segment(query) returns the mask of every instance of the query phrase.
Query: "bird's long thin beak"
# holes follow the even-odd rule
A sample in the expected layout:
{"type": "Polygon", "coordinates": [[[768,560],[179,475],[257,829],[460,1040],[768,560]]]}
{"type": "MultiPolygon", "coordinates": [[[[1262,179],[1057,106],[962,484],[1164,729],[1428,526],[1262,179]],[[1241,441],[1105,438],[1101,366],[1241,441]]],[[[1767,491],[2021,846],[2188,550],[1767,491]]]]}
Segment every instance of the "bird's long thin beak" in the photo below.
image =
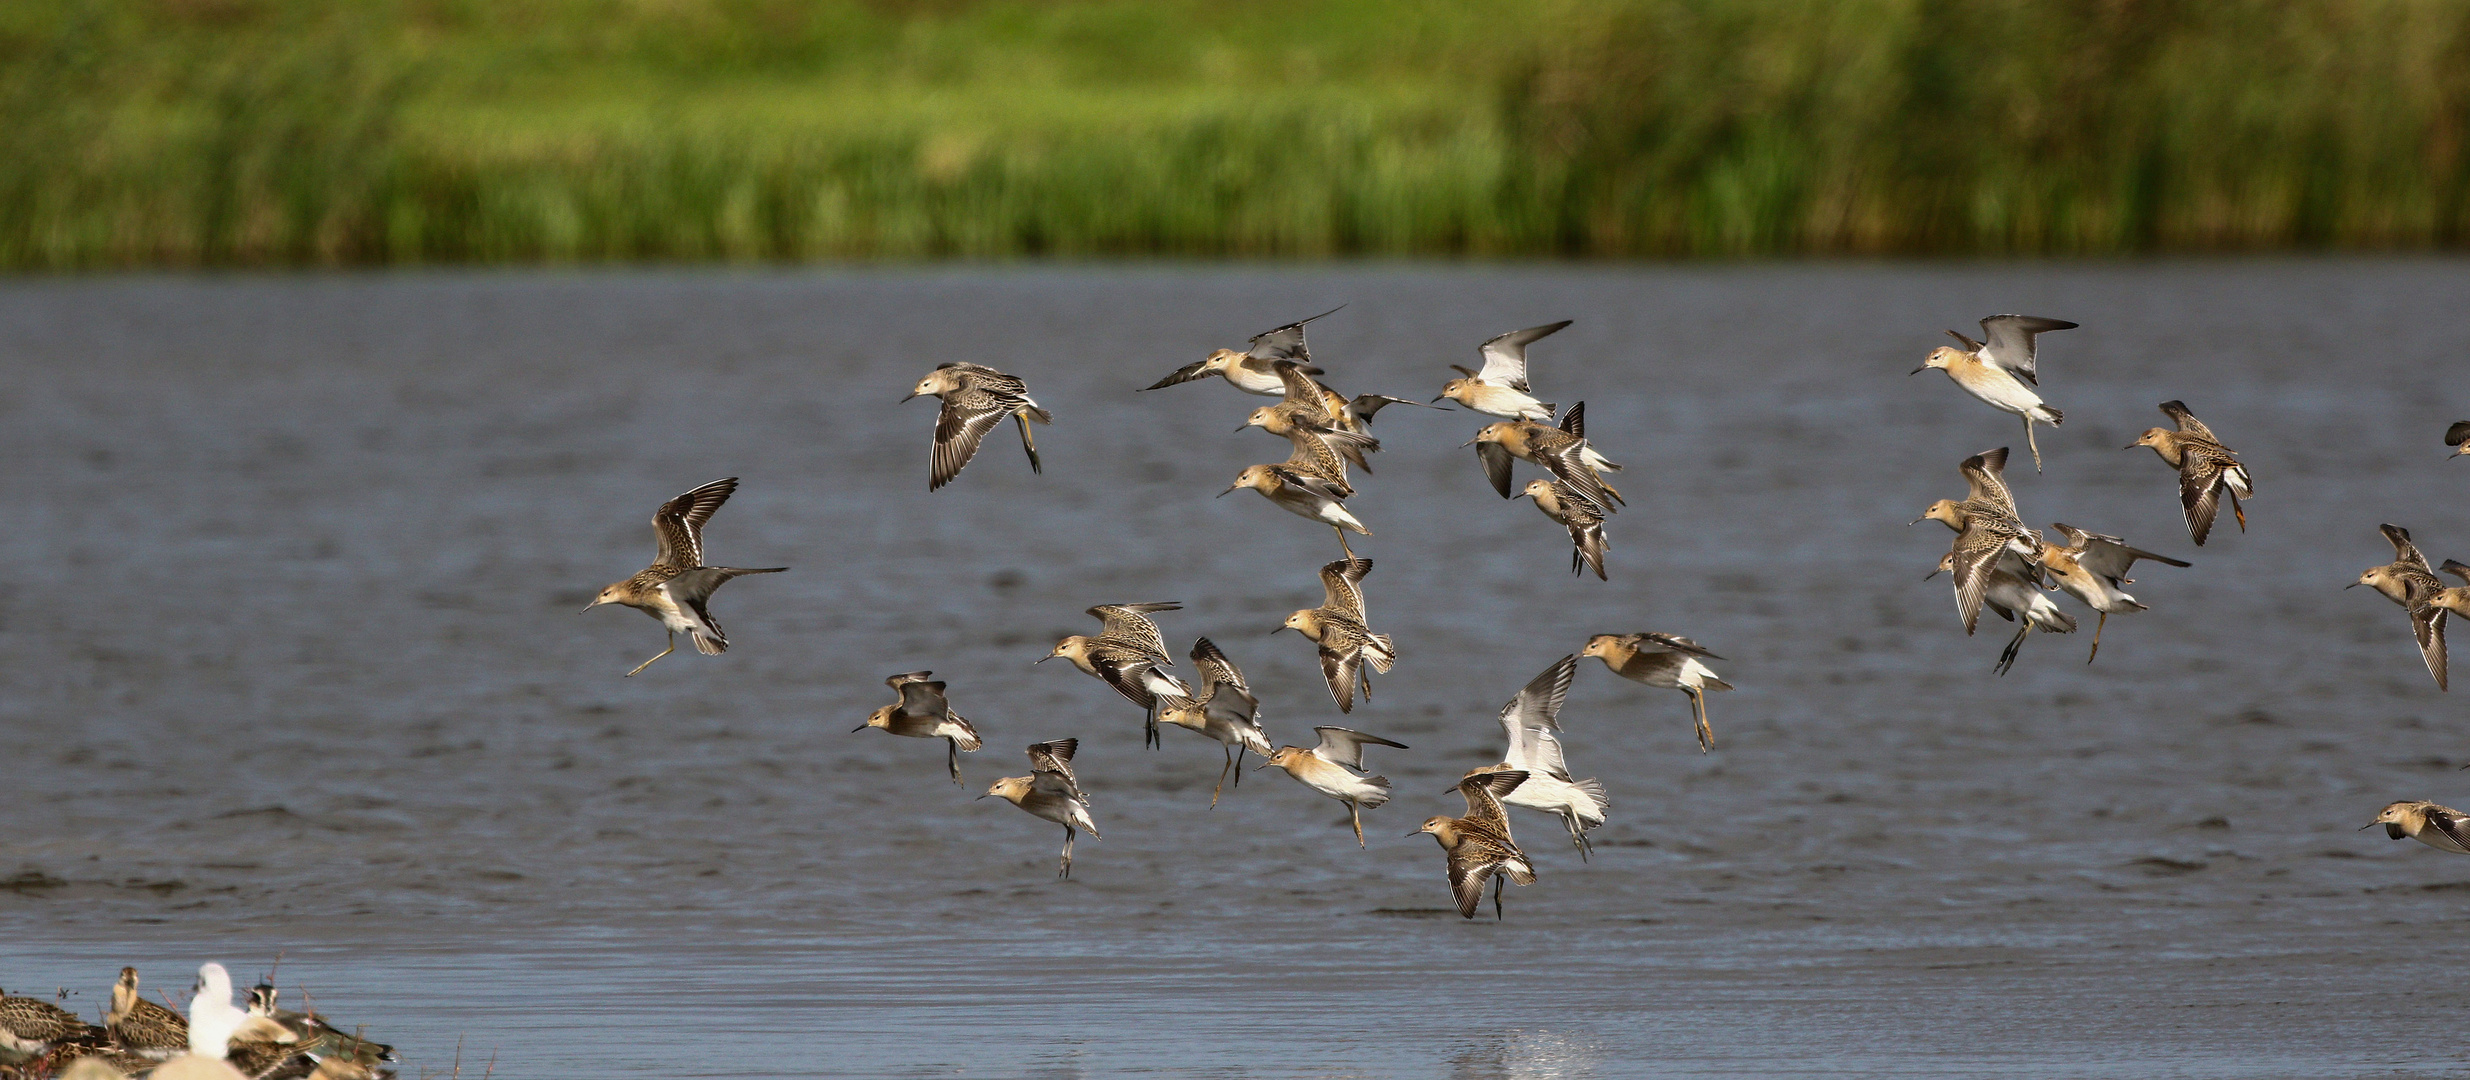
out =
{"type": "Polygon", "coordinates": [[[1261,764],[1256,766],[1255,771],[1269,767],[1274,763],[1270,761],[1264,760],[1261,764]]]}
{"type": "Polygon", "coordinates": [[[862,724],[857,727],[852,729],[852,733],[861,732],[868,729],[871,725],[869,724],[862,724]]]}
{"type": "Polygon", "coordinates": [[[589,604],[578,613],[585,613],[601,605],[602,601],[596,600],[589,604]]]}
{"type": "Polygon", "coordinates": [[[1419,828],[1418,830],[1413,830],[1403,836],[1410,838],[1423,832],[1423,830],[1419,828]]]}
{"type": "Polygon", "coordinates": [[[1479,436],[1466,442],[1461,444],[1461,448],[1474,445],[1481,440],[1480,434],[1479,436]]]}
{"type": "Polygon", "coordinates": [[[1033,661],[1033,666],[1044,663],[1047,660],[1054,658],[1054,654],[1051,653],[1047,656],[1043,657],[1036,661],[1033,661]]]}
{"type": "Polygon", "coordinates": [[[2126,450],[2137,449],[2140,444],[2129,444],[2121,449],[2126,450]]]}
{"type": "Polygon", "coordinates": [[[1908,527],[1912,525],[1916,525],[1923,520],[1930,520],[1926,514],[1923,517],[1917,518],[1908,523],[1908,527]]]}
{"type": "Polygon", "coordinates": [[[1233,429],[1234,433],[1240,433],[1252,425],[1248,422],[1244,425],[1242,425],[1235,429],[1233,429]]]}
{"type": "Polygon", "coordinates": [[[2361,829],[2355,831],[2363,831],[2372,828],[2381,823],[2382,822],[2372,821],[2369,823],[2359,828],[2361,829]]]}
{"type": "Polygon", "coordinates": [[[990,796],[991,792],[987,794],[982,794],[976,797],[973,801],[979,801],[990,796]]]}
{"type": "Polygon", "coordinates": [[[1242,486],[1239,482],[1238,484],[1233,484],[1212,498],[1220,498],[1242,486]]]}
{"type": "Polygon", "coordinates": [[[1921,579],[1924,582],[1931,580],[1941,571],[1934,570],[1921,579]]]}
{"type": "Polygon", "coordinates": [[[1919,367],[1908,373],[1908,377],[1912,375],[1916,375],[1929,369],[1929,365],[1925,364],[1923,366],[1919,367]]]}
{"type": "Polygon", "coordinates": [[[2346,592],[2346,589],[2359,586],[2358,585],[2362,583],[2354,581],[2351,584],[2344,587],[2346,592]]]}
{"type": "Polygon", "coordinates": [[[1430,401],[1433,403],[1437,403],[1445,399],[1447,395],[1443,394],[1444,395],[1438,395],[1430,401]]]}

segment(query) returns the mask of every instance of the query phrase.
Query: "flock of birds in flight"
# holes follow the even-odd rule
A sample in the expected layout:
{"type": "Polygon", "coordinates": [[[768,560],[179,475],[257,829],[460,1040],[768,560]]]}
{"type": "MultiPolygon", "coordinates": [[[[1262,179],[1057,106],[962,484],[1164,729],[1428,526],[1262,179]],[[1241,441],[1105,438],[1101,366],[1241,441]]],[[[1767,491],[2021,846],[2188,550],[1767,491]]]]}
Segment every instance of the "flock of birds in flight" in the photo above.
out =
{"type": "MultiPolygon", "coordinates": [[[[1391,636],[1372,631],[1363,587],[1374,563],[1353,553],[1346,534],[1373,535],[1347,507],[1350,467],[1369,475],[1374,415],[1392,403],[1435,408],[1444,400],[1495,418],[1471,439],[1485,478],[1505,499],[1523,495],[1569,535],[1573,573],[1607,579],[1605,523],[1625,502],[1604,474],[1621,470],[1586,439],[1583,401],[1563,410],[1535,397],[1527,376],[1527,347],[1571,324],[1564,321],[1501,334],[1480,345],[1481,369],[1460,368],[1430,403],[1374,394],[1347,397],[1322,382],[1305,343],[1306,326],[1329,312],[1253,336],[1247,350],[1221,349],[1144,389],[1217,377],[1244,393],[1280,398],[1245,421],[1291,444],[1286,461],[1246,467],[1220,496],[1248,487],[1283,510],[1333,528],[1343,556],[1321,567],[1322,605],[1293,612],[1282,624],[1314,643],[1333,703],[1344,714],[1399,657],[1391,636]],[[1513,488],[1513,458],[1549,474],[1513,488]]],[[[1556,815],[1583,860],[1610,806],[1603,783],[1570,773],[1557,720],[1581,656],[1601,659],[1618,676],[1688,695],[1702,753],[1714,747],[1704,694],[1731,689],[1705,662],[1722,658],[1678,634],[1598,634],[1527,682],[1498,714],[1507,746],[1499,762],[1468,770],[1455,786],[1467,812],[1429,817],[1414,833],[1436,838],[1459,914],[1474,917],[1488,883],[1498,919],[1504,883],[1533,884],[1536,867],[1512,836],[1508,806],[1556,815]]],[[[304,1014],[277,1011],[270,987],[259,987],[245,1013],[230,1004],[228,975],[207,964],[188,1019],[136,996],[136,971],[124,968],[105,1026],[95,1027],[40,999],[0,996],[0,1053],[61,1063],[81,1057],[158,1076],[364,1076],[392,1053],[304,1014]]],[[[1040,662],[1061,657],[1143,710],[1146,746],[1158,747],[1163,724],[1220,742],[1224,761],[1210,801],[1214,809],[1247,753],[1346,806],[1360,848],[1363,812],[1388,802],[1390,781],[1365,769],[1367,747],[1407,749],[1403,743],[1341,726],[1316,726],[1317,744],[1275,748],[1259,722],[1259,701],[1237,664],[1205,636],[1190,649],[1194,678],[1179,678],[1153,614],[1181,609],[1174,601],[1094,605],[1100,633],[1064,636],[1040,662]]],[[[1959,619],[1970,636],[1984,607],[2019,626],[1992,670],[2006,673],[2031,632],[2073,633],[2077,623],[2049,594],[2071,595],[2100,616],[2086,663],[2096,659],[2107,616],[2147,609],[2125,589],[2136,561],[2190,566],[2104,534],[2056,522],[2063,545],[2026,526],[2004,475],[2007,447],[1964,458],[1965,498],[1935,501],[1914,522],[1937,520],[1956,534],[1937,571],[1951,574],[1959,619]]],[[[633,606],[662,622],[669,645],[627,673],[629,677],[671,653],[681,633],[707,656],[725,651],[729,639],[708,608],[713,591],[732,578],[787,569],[713,566],[703,562],[703,528],[738,485],[725,477],[671,498],[654,515],[656,558],[644,571],[603,588],[592,603],[633,606]]],[[[972,363],[946,363],[918,382],[909,395],[939,398],[928,488],[950,484],[1004,419],[1014,420],[1033,472],[1041,468],[1031,425],[1053,422],[1019,377],[972,363]]],[[[1937,368],[1971,396],[2020,418],[2039,472],[2034,424],[2064,421],[2038,394],[2036,336],[2078,324],[2035,316],[1995,315],[1982,320],[1983,340],[1948,330],[1961,347],[1938,347],[1913,374],[1937,368]]],[[[2190,541],[2204,546],[2225,498],[2242,533],[2253,480],[2236,453],[2180,400],[2158,406],[2175,427],[2152,427],[2125,449],[2150,448],[2175,472],[2190,541]]],[[[2440,569],[2466,583],[2448,588],[2402,527],[2381,525],[2397,556],[2356,579],[2404,609],[2431,677],[2447,688],[2446,616],[2470,616],[2470,565],[2447,559],[2440,569]]],[[[1058,877],[1069,877],[1077,833],[1100,834],[1074,769],[1075,737],[1029,744],[1030,775],[999,778],[983,793],[1064,828],[1058,877]]],[[[949,777],[962,783],[959,755],[983,747],[975,726],[952,708],[944,683],[922,669],[886,679],[898,699],[873,711],[857,729],[946,742],[949,777]]],[[[2420,799],[2391,803],[2369,824],[2451,853],[2470,854],[2470,815],[2420,799]]],[[[2470,420],[2446,431],[2455,456],[2470,456],[2470,420]]]]}
{"type": "MultiPolygon", "coordinates": [[[[1587,440],[1583,401],[1564,410],[1535,396],[1527,372],[1527,348],[1571,324],[1567,320],[1501,334],[1480,344],[1481,369],[1460,368],[1429,403],[1372,393],[1350,397],[1324,383],[1306,345],[1306,326],[1334,310],[1253,336],[1246,350],[1222,349],[1155,382],[1147,391],[1215,377],[1245,393],[1281,399],[1252,411],[1245,423],[1289,441],[1288,459],[1244,468],[1220,496],[1248,487],[1281,509],[1333,528],[1343,555],[1320,568],[1323,604],[1294,612],[1283,623],[1314,643],[1333,703],[1344,714],[1399,657],[1393,640],[1371,628],[1363,585],[1374,563],[1353,553],[1347,534],[1373,535],[1347,507],[1350,466],[1369,476],[1374,415],[1393,403],[1438,409],[1443,400],[1496,419],[1470,438],[1485,478],[1504,499],[1525,495],[1570,537],[1573,573],[1607,579],[1605,523],[1625,502],[1604,474],[1622,470],[1587,440]],[[1514,487],[1513,458],[1548,474],[1514,487]]],[[[1584,859],[1610,805],[1602,783],[1569,772],[1557,717],[1580,656],[1600,658],[1616,675],[1689,695],[1702,753],[1714,746],[1703,695],[1731,688],[1705,662],[1722,658],[1679,634],[1599,634],[1531,680],[1498,714],[1507,746],[1499,763],[1467,771],[1457,786],[1466,815],[1430,817],[1418,831],[1438,840],[1459,913],[1472,918],[1488,882],[1500,918],[1502,882],[1532,883],[1535,867],[1513,839],[1506,806],[1555,814],[1584,859]]],[[[1247,753],[1346,806],[1360,847],[1363,812],[1389,801],[1390,782],[1365,770],[1366,747],[1407,748],[1362,730],[1321,725],[1315,746],[1270,748],[1254,692],[1233,660],[1205,636],[1192,645],[1193,680],[1178,677],[1154,615],[1181,607],[1175,602],[1097,604],[1098,634],[1064,636],[1049,653],[1113,688],[1145,714],[1145,745],[1158,747],[1161,724],[1217,740],[1224,750],[1213,808],[1247,753]]],[[[2006,673],[2031,632],[2072,633],[2077,623],[2049,594],[2071,595],[2100,616],[2086,662],[2093,661],[2108,616],[2147,609],[2125,589],[2136,561],[2189,566],[2108,535],[2057,522],[2063,545],[2026,526],[2004,475],[2005,447],[1968,456],[1958,465],[1968,493],[1931,504],[1920,519],[1942,522],[1956,535],[1936,572],[1949,572],[1963,629],[1972,635],[1984,607],[2019,626],[1992,670],[2006,673]]],[[[624,603],[661,620],[670,645],[628,675],[668,655],[682,632],[706,655],[724,651],[728,640],[707,606],[714,589],[735,576],[781,571],[704,565],[702,528],[737,485],[726,477],[672,498],[654,516],[658,555],[646,570],[603,589],[593,604],[624,603]]],[[[1032,426],[1053,422],[1020,377],[973,363],[943,363],[918,382],[909,395],[939,398],[928,488],[950,484],[996,426],[1014,421],[1033,472],[1040,469],[1032,426]]],[[[1960,347],[1937,347],[1912,374],[1937,368],[1971,396],[2021,419],[2039,471],[2034,425],[2064,420],[2038,393],[2036,337],[2078,324],[2030,315],[1985,317],[1981,341],[1951,330],[1960,347]]],[[[2176,474],[2189,539],[2202,547],[2225,498],[2242,533],[2254,483],[2238,455],[2181,401],[2158,406],[2175,426],[2150,428],[2126,449],[2151,448],[2176,474]]],[[[1030,775],[999,779],[984,793],[1065,828],[1058,876],[1069,876],[1077,833],[1100,834],[1072,765],[1077,738],[1029,745],[1030,775]]],[[[2439,687],[2445,684],[2444,615],[2470,612],[2470,587],[2444,588],[2400,527],[2383,526],[2399,557],[2359,578],[2404,608],[2439,687]]],[[[953,710],[944,683],[919,670],[885,680],[897,696],[856,729],[947,741],[947,771],[960,783],[959,755],[984,745],[973,724],[953,710]]],[[[2448,850],[2470,854],[2470,817],[2426,803],[2394,803],[2378,821],[2448,850]]],[[[2447,432],[2457,456],[2470,454],[2470,421],[2447,432]]],[[[2470,566],[2449,561],[2442,568],[2470,583],[2470,566]]]]}

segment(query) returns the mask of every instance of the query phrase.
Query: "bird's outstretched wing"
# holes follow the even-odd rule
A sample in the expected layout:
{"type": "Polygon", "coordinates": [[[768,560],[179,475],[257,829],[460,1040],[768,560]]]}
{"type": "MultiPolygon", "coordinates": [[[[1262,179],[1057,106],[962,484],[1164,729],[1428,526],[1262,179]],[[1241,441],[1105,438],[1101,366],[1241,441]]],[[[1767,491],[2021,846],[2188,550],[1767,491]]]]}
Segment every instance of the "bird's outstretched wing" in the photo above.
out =
{"type": "Polygon", "coordinates": [[[1251,338],[1248,356],[1256,360],[1292,360],[1308,364],[1310,360],[1305,338],[1307,324],[1343,309],[1345,304],[1320,314],[1266,331],[1251,338]]]}
{"type": "Polygon", "coordinates": [[[1402,749],[1407,749],[1405,744],[1346,728],[1331,726],[1321,726],[1314,729],[1321,739],[1311,753],[1326,761],[1359,770],[1363,768],[1363,746],[1368,745],[1379,745],[1402,749]]]}
{"type": "Polygon", "coordinates": [[[1502,334],[1485,341],[1478,349],[1484,364],[1477,377],[1479,381],[1516,390],[1522,393],[1530,392],[1527,376],[1526,346],[1572,324],[1569,319],[1557,323],[1527,328],[1502,334]]]}
{"type": "Polygon", "coordinates": [[[655,564],[683,570],[702,566],[701,533],[706,523],[735,490],[739,478],[727,477],[707,483],[673,498],[659,508],[653,519],[657,548],[655,564]]]}
{"type": "Polygon", "coordinates": [[[2079,324],[2050,318],[2007,314],[1990,316],[1980,321],[1987,339],[1980,350],[1984,360],[2037,386],[2037,370],[2034,338],[2039,333],[2076,328],[2079,324]]]}

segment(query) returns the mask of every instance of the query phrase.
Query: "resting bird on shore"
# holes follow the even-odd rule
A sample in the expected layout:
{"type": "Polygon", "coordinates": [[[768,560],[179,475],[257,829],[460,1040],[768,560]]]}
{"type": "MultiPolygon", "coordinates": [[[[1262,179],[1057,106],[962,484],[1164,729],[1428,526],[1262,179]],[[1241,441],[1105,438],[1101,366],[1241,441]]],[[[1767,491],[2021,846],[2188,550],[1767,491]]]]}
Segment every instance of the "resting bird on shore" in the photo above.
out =
{"type": "Polygon", "coordinates": [[[1309,368],[1311,361],[1305,339],[1307,324],[1342,310],[1344,306],[1252,336],[1247,352],[1221,348],[1202,360],[1176,370],[1143,390],[1153,390],[1217,375],[1243,392],[1265,396],[1278,396],[1286,393],[1284,381],[1272,366],[1279,361],[1291,361],[1309,368]]]}
{"type": "Polygon", "coordinates": [[[1031,776],[1001,778],[978,798],[1001,797],[1029,814],[1063,825],[1065,832],[1058,877],[1070,877],[1076,831],[1088,831],[1094,838],[1103,839],[1089,812],[1089,800],[1070,773],[1070,762],[1077,749],[1077,739],[1065,739],[1031,744],[1026,750],[1034,769],[1031,776]]]}
{"type": "Polygon", "coordinates": [[[1343,713],[1351,711],[1355,689],[1360,684],[1365,702],[1371,698],[1371,681],[1365,667],[1386,674],[1398,656],[1389,635],[1371,633],[1360,583],[1373,566],[1371,559],[1355,558],[1328,563],[1319,571],[1326,595],[1321,607],[1294,611],[1278,630],[1292,629],[1315,642],[1330,694],[1343,713]]]}
{"type": "Polygon", "coordinates": [[[1455,786],[1468,803],[1466,817],[1433,816],[1408,835],[1432,834],[1445,852],[1447,875],[1462,918],[1472,918],[1481,900],[1486,880],[1491,880],[1497,921],[1503,918],[1501,895],[1503,878],[1525,887],[1537,879],[1532,866],[1514,841],[1500,798],[1524,784],[1529,775],[1519,771],[1470,773],[1455,786]]]}
{"type": "Polygon", "coordinates": [[[736,489],[738,478],[728,477],[697,487],[661,505],[654,518],[657,547],[654,563],[630,578],[605,587],[584,611],[612,602],[635,608],[660,621],[668,633],[668,647],[625,674],[629,677],[674,651],[674,635],[686,632],[701,653],[714,656],[728,649],[729,639],[706,605],[715,589],[737,576],[783,572],[788,568],[740,568],[707,566],[702,563],[702,531],[705,524],[736,489]]]}
{"type": "Polygon", "coordinates": [[[1016,422],[1033,473],[1043,473],[1029,423],[1050,424],[1053,415],[1029,398],[1024,380],[982,365],[952,361],[938,366],[916,385],[903,402],[919,396],[935,396],[941,400],[930,463],[930,492],[948,483],[972,460],[984,436],[1008,416],[1016,422]]]}
{"type": "Polygon", "coordinates": [[[954,783],[963,782],[956,755],[961,752],[976,752],[983,744],[971,723],[950,709],[943,681],[929,681],[931,670],[892,675],[885,682],[900,696],[897,702],[879,707],[853,733],[877,727],[894,735],[917,738],[941,738],[947,742],[947,768],[954,783]]]}
{"type": "Polygon", "coordinates": [[[32,997],[8,995],[0,991],[0,1051],[14,1056],[29,1057],[44,1053],[56,1045],[67,1041],[88,1039],[100,1031],[73,1014],[48,1001],[32,997]]]}
{"type": "Polygon", "coordinates": [[[1258,768],[1278,767],[1305,786],[1347,804],[1359,848],[1365,847],[1360,818],[1360,809],[1377,808],[1390,799],[1390,782],[1383,776],[1361,776],[1358,771],[1364,769],[1363,746],[1370,744],[1406,749],[1407,745],[1342,727],[1323,726],[1314,728],[1321,740],[1309,750],[1293,746],[1281,747],[1258,768]]]}
{"type": "Polygon", "coordinates": [[[1226,759],[1213,792],[1211,806],[1214,810],[1230,771],[1240,787],[1239,761],[1248,750],[1266,759],[1272,752],[1264,731],[1257,722],[1258,700],[1252,695],[1240,670],[1209,638],[1197,639],[1191,652],[1197,683],[1206,689],[1200,698],[1161,697],[1158,715],[1160,723],[1180,727],[1220,742],[1226,759]]]}
{"type": "Polygon", "coordinates": [[[2448,689],[2445,625],[2448,607],[2432,603],[2445,588],[2404,528],[2389,523],[2378,527],[2395,549],[2396,559],[2390,563],[2367,569],[2346,589],[2365,584],[2404,609],[2410,618],[2413,634],[2427,668],[2440,689],[2448,689]]]}
{"type": "Polygon", "coordinates": [[[2179,471],[2182,507],[2192,541],[2202,547],[2215,518],[2219,499],[2226,490],[2239,528],[2244,531],[2243,509],[2239,500],[2252,497],[2252,483],[2247,469],[2219,439],[2178,400],[2161,403],[2159,408],[2176,422],[2179,429],[2150,428],[2125,449],[2150,446],[2167,465],[2179,471]]]}
{"type": "Polygon", "coordinates": [[[1451,364],[1463,377],[1447,381],[1434,402],[1450,400],[1474,411],[1513,420],[1550,423],[1557,406],[1534,398],[1528,385],[1526,346],[1571,325],[1570,319],[1497,335],[1478,347],[1484,366],[1478,371],[1451,364]]]}
{"type": "Polygon", "coordinates": [[[1953,382],[1968,393],[2002,411],[2018,415],[2024,424],[2037,472],[2042,467],[2033,428],[2035,421],[2057,426],[2063,422],[2063,412],[2044,403],[2037,392],[2037,362],[2034,338],[2040,333],[2076,328],[2079,324],[2043,317],[2002,314],[1980,320],[1987,342],[1978,342],[1954,330],[1945,331],[1965,348],[1938,347],[1926,357],[1924,365],[1909,373],[1915,375],[1934,368],[1946,371],[1953,382]]]}
{"type": "Polygon", "coordinates": [[[1575,780],[1570,773],[1558,734],[1557,716],[1565,700],[1576,666],[1576,656],[1565,656],[1529,682],[1498,714],[1507,744],[1501,763],[1469,770],[1462,779],[1493,772],[1522,772],[1527,779],[1499,798],[1507,804],[1558,815],[1585,860],[1592,852],[1586,834],[1605,822],[1610,800],[1602,783],[1595,779],[1575,780]]]}
{"type": "Polygon", "coordinates": [[[177,1055],[188,1048],[187,1022],[178,1013],[144,998],[139,994],[140,976],[135,967],[123,967],[113,987],[111,1008],[106,1015],[106,1025],[113,1039],[130,1052],[158,1061],[177,1055]]]}
{"type": "Polygon", "coordinates": [[[1133,604],[1098,605],[1085,612],[1104,623],[1100,635],[1066,635],[1036,664],[1058,657],[1065,658],[1081,671],[1104,682],[1144,710],[1146,717],[1145,745],[1157,745],[1157,709],[1160,696],[1190,697],[1192,691],[1177,677],[1159,669],[1172,666],[1158,627],[1148,614],[1181,609],[1180,601],[1133,604]]]}

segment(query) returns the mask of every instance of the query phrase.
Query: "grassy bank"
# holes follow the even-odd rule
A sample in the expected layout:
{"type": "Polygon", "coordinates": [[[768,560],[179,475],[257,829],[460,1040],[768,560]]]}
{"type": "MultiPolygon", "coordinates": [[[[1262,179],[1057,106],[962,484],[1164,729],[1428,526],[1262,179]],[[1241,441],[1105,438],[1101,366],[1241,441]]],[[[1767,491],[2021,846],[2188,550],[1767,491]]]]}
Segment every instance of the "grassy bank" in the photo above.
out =
{"type": "Polygon", "coordinates": [[[2426,0],[2135,3],[2130,0],[1500,0],[1292,0],[1240,6],[1161,0],[822,2],[777,0],[19,0],[0,7],[0,267],[1059,255],[2022,253],[2456,246],[2469,222],[2470,6],[2426,0]]]}

